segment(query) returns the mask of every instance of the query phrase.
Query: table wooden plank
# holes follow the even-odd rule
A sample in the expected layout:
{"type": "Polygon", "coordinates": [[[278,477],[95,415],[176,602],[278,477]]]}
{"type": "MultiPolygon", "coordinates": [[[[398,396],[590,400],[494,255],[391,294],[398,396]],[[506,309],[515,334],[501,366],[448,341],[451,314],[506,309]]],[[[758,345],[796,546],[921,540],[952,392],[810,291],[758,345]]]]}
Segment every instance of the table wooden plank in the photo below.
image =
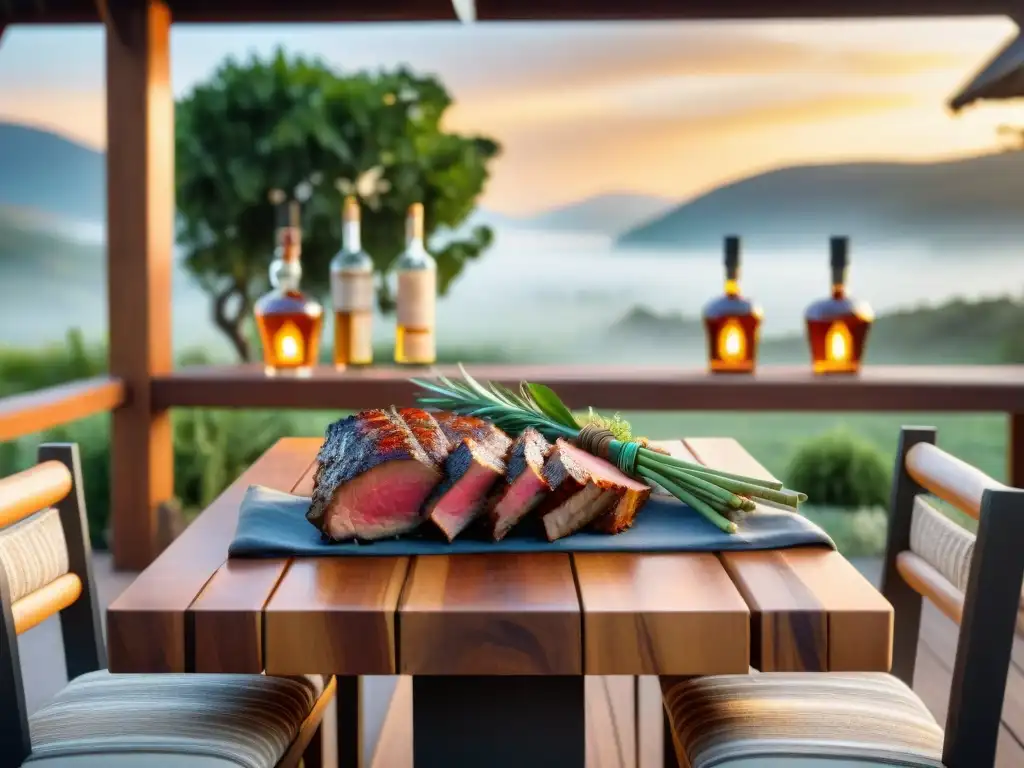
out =
{"type": "MultiPolygon", "coordinates": [[[[747,673],[750,658],[749,633],[750,616],[746,604],[715,555],[704,553],[576,553],[572,556],[583,612],[584,668],[587,675],[717,674],[732,672],[747,673]]],[[[694,460],[681,441],[658,441],[654,444],[675,456],[694,460]]]]}
{"type": "Polygon", "coordinates": [[[309,467],[310,457],[306,441],[283,438],[249,468],[158,557],[108,608],[107,639],[111,672],[183,672],[187,670],[186,635],[186,612],[209,579],[225,561],[227,547],[236,527],[239,504],[248,486],[255,483],[273,487],[292,482],[309,467]]]}
{"type": "Polygon", "coordinates": [[[750,655],[750,614],[746,604],[716,556],[709,553],[577,553],[573,555],[583,609],[584,667],[587,675],[639,675],[660,674],[700,675],[748,672],[750,655]]]}
{"type": "MultiPolygon", "coordinates": [[[[193,631],[193,670],[202,673],[243,673],[258,674],[264,670],[263,609],[290,563],[288,558],[226,560],[208,582],[189,608],[193,631]]],[[[278,485],[270,486],[277,490],[309,495],[312,491],[315,457],[320,440],[304,438],[302,444],[308,455],[308,464],[302,472],[290,478],[282,476],[278,485]]],[[[298,674],[322,671],[315,668],[298,674]]]]}
{"type": "Polygon", "coordinates": [[[317,673],[344,675],[392,675],[397,671],[395,615],[408,567],[408,557],[327,557],[323,558],[294,558],[265,609],[264,636],[265,667],[267,674],[290,675],[317,673]]]}
{"type": "MultiPolygon", "coordinates": [[[[828,612],[809,585],[792,569],[779,551],[719,553],[720,559],[751,610],[751,665],[763,671],[825,671],[828,667],[828,612]]],[[[734,440],[726,438],[687,438],[683,441],[692,454],[704,465],[756,477],[775,479],[734,440]]]]}
{"type": "Polygon", "coordinates": [[[894,610],[892,606],[863,575],[838,552],[813,549],[791,549],[779,552],[787,565],[796,574],[826,608],[828,617],[828,670],[833,671],[889,671],[892,663],[892,653],[894,610]]]}
{"type": "Polygon", "coordinates": [[[399,611],[400,651],[399,666],[401,674],[430,675],[577,675],[583,672],[580,608],[569,557],[565,554],[534,553],[526,554],[435,556],[417,557],[412,561],[399,611]]]}
{"type": "MultiPolygon", "coordinates": [[[[840,553],[817,547],[788,549],[769,553],[722,553],[720,557],[755,612],[755,632],[759,632],[761,662],[775,669],[829,669],[839,671],[888,671],[891,664],[893,610],[891,605],[840,553]]],[[[695,438],[684,441],[698,459],[707,465],[757,477],[774,479],[769,472],[734,440],[722,438],[695,438]]]]}

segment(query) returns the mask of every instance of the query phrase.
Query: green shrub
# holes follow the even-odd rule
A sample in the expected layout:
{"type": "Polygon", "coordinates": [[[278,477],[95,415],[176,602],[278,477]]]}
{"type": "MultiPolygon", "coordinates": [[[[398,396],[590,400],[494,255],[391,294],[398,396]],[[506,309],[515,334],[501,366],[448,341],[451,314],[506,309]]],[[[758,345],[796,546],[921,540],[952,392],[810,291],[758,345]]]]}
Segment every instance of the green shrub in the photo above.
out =
{"type": "Polygon", "coordinates": [[[886,510],[879,507],[855,509],[810,506],[802,505],[801,512],[806,518],[818,525],[828,533],[834,541],[839,551],[846,557],[881,557],[884,553],[887,534],[888,518],[886,510]]]}
{"type": "Polygon", "coordinates": [[[797,448],[786,473],[786,485],[807,494],[809,504],[833,507],[857,508],[885,506],[889,495],[891,472],[885,455],[870,442],[844,429],[837,429],[810,439],[797,448]]]}
{"type": "Polygon", "coordinates": [[[68,332],[65,343],[53,345],[33,350],[5,348],[0,347],[0,397],[26,392],[75,380],[93,377],[103,373],[107,366],[106,348],[97,345],[91,347],[86,344],[79,329],[73,329],[68,332]]]}

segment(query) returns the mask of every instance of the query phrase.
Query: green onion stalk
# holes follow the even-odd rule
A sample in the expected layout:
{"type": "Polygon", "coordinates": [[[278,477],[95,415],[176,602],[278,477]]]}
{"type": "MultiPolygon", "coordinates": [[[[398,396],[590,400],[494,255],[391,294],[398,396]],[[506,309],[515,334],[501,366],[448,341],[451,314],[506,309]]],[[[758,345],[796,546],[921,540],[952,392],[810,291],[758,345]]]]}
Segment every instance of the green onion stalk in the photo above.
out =
{"type": "Polygon", "coordinates": [[[736,522],[755,508],[755,500],[760,499],[795,509],[808,497],[804,494],[785,489],[781,483],[717,470],[667,454],[650,446],[645,438],[634,438],[628,424],[616,414],[612,419],[604,418],[590,409],[582,419],[574,415],[553,390],[542,384],[523,382],[517,392],[496,383],[482,384],[471,377],[460,364],[462,380],[458,382],[440,375],[435,381],[411,380],[426,393],[417,400],[423,406],[486,419],[510,434],[517,435],[530,426],[550,440],[562,438],[595,455],[607,459],[628,475],[664,489],[702,515],[724,532],[736,533],[736,522]]]}

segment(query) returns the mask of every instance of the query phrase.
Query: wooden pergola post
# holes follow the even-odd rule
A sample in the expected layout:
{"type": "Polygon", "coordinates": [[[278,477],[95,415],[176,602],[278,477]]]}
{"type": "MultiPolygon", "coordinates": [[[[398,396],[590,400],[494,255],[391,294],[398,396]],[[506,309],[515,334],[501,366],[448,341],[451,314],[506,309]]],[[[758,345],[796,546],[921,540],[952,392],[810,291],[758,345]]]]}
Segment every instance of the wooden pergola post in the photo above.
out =
{"type": "Polygon", "coordinates": [[[171,288],[174,204],[174,125],[169,63],[170,10],[162,0],[127,0],[106,6],[107,162],[107,235],[109,358],[111,374],[125,381],[128,391],[127,403],[112,414],[111,543],[116,568],[136,570],[146,567],[156,556],[157,506],[173,496],[173,457],[171,428],[168,411],[154,409],[151,398],[151,377],[169,372],[173,366],[171,339],[171,288]]]}

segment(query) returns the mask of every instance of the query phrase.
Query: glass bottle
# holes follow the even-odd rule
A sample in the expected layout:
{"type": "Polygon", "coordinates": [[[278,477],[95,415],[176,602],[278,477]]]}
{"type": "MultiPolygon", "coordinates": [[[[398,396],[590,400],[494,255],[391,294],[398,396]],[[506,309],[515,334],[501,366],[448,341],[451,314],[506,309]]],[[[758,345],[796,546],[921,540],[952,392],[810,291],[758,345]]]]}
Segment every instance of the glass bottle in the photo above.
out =
{"type": "Polygon", "coordinates": [[[299,288],[302,272],[300,260],[301,250],[301,237],[299,203],[292,201],[287,208],[289,215],[283,225],[278,227],[275,257],[269,271],[272,290],[255,302],[254,313],[262,345],[266,373],[270,375],[283,374],[308,375],[317,361],[322,323],[322,307],[318,302],[302,293],[299,288]]]}
{"type": "Polygon", "coordinates": [[[422,203],[413,203],[408,210],[406,225],[407,247],[396,262],[397,281],[395,362],[400,364],[421,365],[432,365],[436,360],[435,324],[437,281],[436,262],[426,250],[424,243],[424,214],[422,203]]]}
{"type": "Polygon", "coordinates": [[[708,346],[708,365],[711,372],[746,373],[753,372],[755,368],[762,316],[761,308],[742,296],[739,287],[740,263],[740,237],[728,236],[724,239],[725,294],[707,303],[703,315],[708,346]]]}
{"type": "Polygon", "coordinates": [[[848,252],[849,246],[847,237],[832,237],[830,241],[832,293],[830,297],[815,302],[808,307],[805,317],[813,371],[817,374],[856,373],[860,368],[868,333],[874,318],[873,310],[866,303],[856,301],[847,295],[846,282],[849,259],[848,252]]]}
{"type": "Polygon", "coordinates": [[[372,341],[372,324],[374,293],[373,275],[374,271],[372,259],[361,247],[360,212],[358,202],[354,196],[346,196],[342,213],[343,247],[330,263],[330,279],[334,317],[334,365],[341,370],[350,365],[367,365],[372,363],[373,352],[372,341]]]}

